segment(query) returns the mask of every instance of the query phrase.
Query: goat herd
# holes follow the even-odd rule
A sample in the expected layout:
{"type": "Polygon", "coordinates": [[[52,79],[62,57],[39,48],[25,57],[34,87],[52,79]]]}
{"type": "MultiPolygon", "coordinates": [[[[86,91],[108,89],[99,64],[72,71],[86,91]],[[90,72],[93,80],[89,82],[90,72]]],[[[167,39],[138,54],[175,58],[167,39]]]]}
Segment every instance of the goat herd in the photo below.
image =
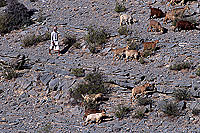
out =
{"type": "MultiPolygon", "coordinates": [[[[189,7],[187,4],[184,8],[176,8],[171,10],[166,13],[162,13],[164,12],[158,8],[154,8],[150,7],[151,12],[150,15],[150,19],[155,18],[160,18],[165,17],[164,19],[164,23],[166,24],[168,19],[169,20],[177,22],[176,23],[174,28],[174,32],[177,28],[179,30],[177,31],[184,30],[190,30],[197,29],[194,24],[188,21],[184,20],[183,21],[184,13],[185,11],[189,9],[189,7]]],[[[87,118],[86,119],[84,123],[85,124],[86,124],[91,121],[92,122],[100,123],[103,117],[107,116],[106,115],[104,110],[86,109],[85,112],[83,119],[87,118]]],[[[114,53],[113,60],[116,58],[123,57],[123,53],[124,54],[126,55],[125,59],[125,63],[129,57],[132,57],[137,60],[139,55],[143,54],[136,50],[129,50],[129,46],[127,44],[127,46],[123,48],[112,49],[110,50],[114,53]]],[[[133,96],[135,99],[137,94],[145,94],[147,91],[149,87],[153,87],[154,86],[148,83],[147,83],[145,84],[140,86],[136,86],[136,87],[132,89],[131,103],[133,96]]],[[[86,103],[92,102],[96,102],[103,97],[103,94],[99,93],[101,94],[90,94],[92,95],[87,94],[86,96],[81,95],[86,103]]],[[[129,25],[133,24],[133,19],[131,15],[127,14],[123,14],[121,15],[120,16],[120,26],[124,25],[122,24],[129,25]]],[[[152,28],[153,28],[157,31],[164,32],[164,29],[158,21],[154,20],[150,20],[149,27],[148,25],[147,32],[148,32],[150,27],[152,33],[152,28]]],[[[150,42],[143,42],[143,51],[156,48],[156,44],[160,41],[157,40],[156,41],[150,42]]],[[[185,0],[171,0],[168,6],[171,4],[176,4],[177,1],[181,2],[183,5],[184,1],[185,0]]]]}
{"type": "MultiPolygon", "coordinates": [[[[177,31],[184,30],[191,30],[195,29],[199,30],[200,29],[196,27],[196,24],[194,24],[186,20],[184,20],[184,14],[186,10],[189,12],[189,5],[185,5],[187,6],[180,8],[176,8],[169,11],[165,13],[160,9],[158,8],[154,8],[150,7],[151,12],[150,13],[150,19],[156,18],[160,18],[165,17],[164,19],[164,23],[167,24],[168,20],[170,20],[175,24],[171,24],[174,25],[174,30],[175,32],[177,28],[179,30],[177,31]]],[[[151,50],[156,48],[156,44],[160,41],[157,40],[156,41],[150,42],[143,42],[143,52],[140,52],[136,50],[129,50],[129,46],[127,44],[127,47],[115,49],[112,49],[113,54],[114,52],[113,61],[116,56],[117,58],[118,59],[119,59],[117,56],[121,56],[120,57],[124,54],[126,55],[125,62],[126,62],[129,57],[131,57],[137,59],[138,59],[139,56],[142,56],[145,50],[151,50]]],[[[148,25],[147,32],[148,32],[150,28],[151,32],[152,32],[154,28],[155,31],[161,31],[159,32],[164,33],[165,29],[161,24],[161,23],[155,20],[150,20],[149,27],[148,25]]],[[[130,25],[134,23],[133,20],[132,16],[129,14],[121,14],[120,17],[120,26],[125,25],[130,25]]],[[[185,1],[183,0],[171,0],[168,6],[171,4],[176,4],[176,2],[180,2],[180,3],[184,4],[185,1]]]]}

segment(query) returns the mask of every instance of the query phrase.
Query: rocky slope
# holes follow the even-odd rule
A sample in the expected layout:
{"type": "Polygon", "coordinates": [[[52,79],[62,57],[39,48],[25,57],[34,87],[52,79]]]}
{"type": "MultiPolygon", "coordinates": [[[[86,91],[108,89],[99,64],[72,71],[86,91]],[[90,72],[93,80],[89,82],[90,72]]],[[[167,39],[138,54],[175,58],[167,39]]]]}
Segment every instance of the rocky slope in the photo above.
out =
{"type": "MultiPolygon", "coordinates": [[[[158,7],[166,12],[172,8],[167,6],[161,1],[132,1],[128,0],[125,4],[127,8],[127,13],[133,13],[133,18],[137,21],[132,25],[128,27],[133,31],[127,36],[123,35],[119,36],[117,30],[119,26],[119,14],[114,11],[115,5],[115,0],[104,0],[100,1],[92,0],[75,0],[77,1],[56,0],[52,1],[46,0],[34,2],[18,0],[30,9],[34,8],[41,12],[47,19],[41,23],[37,23],[23,29],[14,31],[10,33],[0,37],[0,59],[7,62],[16,57],[20,54],[24,54],[30,60],[25,65],[31,68],[17,71],[19,75],[16,79],[8,80],[1,77],[0,84],[0,132],[43,132],[47,131],[56,132],[200,132],[200,117],[192,114],[192,110],[200,108],[199,100],[200,96],[200,77],[196,75],[196,70],[200,63],[200,35],[198,30],[174,32],[171,27],[171,23],[163,24],[163,18],[157,20],[168,30],[166,34],[161,34],[153,32],[146,32],[149,20],[150,11],[148,5],[152,3],[151,7],[158,7]],[[104,102],[101,106],[105,109],[108,115],[113,116],[113,120],[104,122],[98,125],[94,124],[83,126],[83,122],[82,117],[84,113],[84,108],[79,106],[71,106],[70,104],[69,89],[74,87],[83,78],[78,78],[70,74],[70,70],[81,66],[88,73],[97,68],[106,76],[108,81],[112,81],[111,88],[112,92],[108,94],[109,100],[104,102]],[[36,46],[25,48],[21,46],[23,38],[28,34],[43,34],[50,31],[54,25],[57,25],[61,40],[66,32],[74,35],[82,39],[87,32],[85,27],[92,25],[103,26],[112,36],[105,45],[105,48],[99,54],[93,54],[87,53],[89,49],[73,49],[58,57],[56,53],[49,57],[48,52],[50,41],[43,42],[36,46]],[[154,54],[144,59],[148,63],[142,64],[137,61],[130,61],[126,63],[122,60],[116,61],[112,61],[112,53],[110,50],[111,44],[115,44],[117,48],[126,46],[126,40],[132,37],[138,37],[146,41],[155,40],[159,40],[158,46],[160,49],[156,50],[154,54]],[[131,105],[130,99],[131,95],[131,89],[136,86],[143,84],[148,81],[155,84],[156,91],[147,96],[153,100],[152,108],[148,105],[144,107],[149,110],[143,119],[133,118],[135,111],[139,107],[137,104],[131,105]],[[179,88],[181,89],[186,88],[191,92],[192,99],[188,101],[177,101],[181,114],[176,117],[170,117],[163,113],[160,109],[163,100],[174,100],[173,91],[179,88]],[[115,108],[119,104],[124,104],[132,109],[128,116],[120,120],[114,116],[115,108]],[[170,65],[188,61],[191,65],[191,68],[179,71],[169,70],[170,65]]],[[[190,3],[190,11],[193,15],[186,19],[195,19],[198,24],[200,19],[198,0],[190,3]]],[[[33,19],[38,19],[40,12],[33,15],[33,19]]],[[[86,42],[82,41],[80,45],[84,46],[86,42]]],[[[61,41],[61,49],[65,49],[64,48],[61,41]]]]}

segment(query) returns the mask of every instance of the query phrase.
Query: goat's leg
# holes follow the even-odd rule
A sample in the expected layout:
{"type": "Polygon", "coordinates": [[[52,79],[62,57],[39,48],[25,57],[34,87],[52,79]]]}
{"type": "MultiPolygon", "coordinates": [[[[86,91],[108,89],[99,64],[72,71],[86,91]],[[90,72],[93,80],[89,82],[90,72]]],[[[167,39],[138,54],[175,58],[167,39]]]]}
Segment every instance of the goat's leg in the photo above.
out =
{"type": "Polygon", "coordinates": [[[147,27],[147,33],[149,30],[150,26],[147,27]]]}
{"type": "Polygon", "coordinates": [[[127,62],[127,58],[125,58],[125,64],[127,62]]]}
{"type": "Polygon", "coordinates": [[[184,6],[184,0],[183,0],[179,3],[183,4],[181,5],[184,6]]]}
{"type": "Polygon", "coordinates": [[[174,0],[171,0],[168,5],[169,7],[173,1],[174,0]]]}
{"type": "Polygon", "coordinates": [[[113,62],[115,59],[115,55],[113,55],[113,62]]]}
{"type": "Polygon", "coordinates": [[[154,32],[152,30],[152,26],[151,28],[151,32],[154,32]]]}

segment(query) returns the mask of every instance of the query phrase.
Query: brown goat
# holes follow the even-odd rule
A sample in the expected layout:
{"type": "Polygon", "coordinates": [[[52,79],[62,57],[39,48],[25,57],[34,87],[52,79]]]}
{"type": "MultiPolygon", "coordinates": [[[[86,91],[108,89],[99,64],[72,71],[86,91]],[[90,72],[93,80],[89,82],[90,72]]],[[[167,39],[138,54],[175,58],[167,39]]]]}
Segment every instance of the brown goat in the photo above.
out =
{"type": "Polygon", "coordinates": [[[156,44],[160,41],[158,40],[151,42],[143,42],[143,48],[144,46],[143,51],[151,49],[155,49],[156,48],[156,44]]]}
{"type": "Polygon", "coordinates": [[[176,25],[174,29],[175,32],[176,28],[178,28],[178,31],[183,30],[191,30],[196,29],[195,25],[188,21],[186,21],[180,20],[182,21],[178,21],[177,20],[176,25]]]}
{"type": "Polygon", "coordinates": [[[176,8],[171,10],[172,14],[173,12],[175,16],[178,16],[183,17],[184,12],[188,9],[189,9],[189,6],[187,5],[183,8],[176,8]]]}
{"type": "Polygon", "coordinates": [[[117,56],[122,56],[126,50],[126,47],[123,48],[113,49],[110,50],[114,53],[113,58],[114,61],[115,57],[117,57],[118,60],[119,58],[117,56]]]}
{"type": "Polygon", "coordinates": [[[165,13],[161,12],[163,11],[157,8],[152,8],[150,7],[151,12],[150,17],[150,18],[154,18],[152,17],[155,16],[155,18],[161,18],[165,16],[165,13]]]}
{"type": "Polygon", "coordinates": [[[186,10],[190,8],[187,6],[183,7],[185,8],[176,8],[172,10],[167,12],[165,16],[164,22],[167,24],[167,20],[171,20],[174,21],[176,19],[181,19],[182,18],[185,11],[186,10]]]}
{"type": "Polygon", "coordinates": [[[142,95],[147,93],[146,92],[146,91],[148,87],[152,87],[152,85],[148,83],[145,84],[140,86],[138,86],[132,89],[131,103],[132,101],[133,96],[135,99],[136,97],[135,96],[140,93],[142,93],[142,95]]]}
{"type": "Polygon", "coordinates": [[[89,109],[85,110],[85,115],[84,113],[83,120],[88,116],[88,115],[97,113],[101,113],[105,112],[106,113],[105,109],[101,110],[92,109],[89,109]]]}
{"type": "Polygon", "coordinates": [[[164,23],[167,24],[167,20],[171,20],[174,21],[176,19],[182,19],[178,16],[174,16],[176,15],[172,12],[171,11],[167,12],[164,19],[164,23]]]}
{"type": "Polygon", "coordinates": [[[147,29],[147,33],[149,30],[149,28],[151,28],[151,32],[152,32],[152,28],[156,28],[155,29],[160,31],[163,32],[163,28],[160,23],[154,20],[150,20],[150,23],[147,29]]]}

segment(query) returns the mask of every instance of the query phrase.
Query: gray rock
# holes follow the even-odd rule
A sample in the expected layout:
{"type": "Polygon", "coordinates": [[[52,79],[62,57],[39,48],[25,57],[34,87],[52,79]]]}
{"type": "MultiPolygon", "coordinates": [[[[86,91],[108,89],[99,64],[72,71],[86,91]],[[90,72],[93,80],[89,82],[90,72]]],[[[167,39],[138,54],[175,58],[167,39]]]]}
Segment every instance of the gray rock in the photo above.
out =
{"type": "Polygon", "coordinates": [[[57,89],[59,85],[59,78],[55,78],[57,79],[51,79],[51,81],[49,83],[49,88],[53,90],[57,90],[57,89]]]}
{"type": "Polygon", "coordinates": [[[57,93],[54,97],[55,100],[59,100],[61,96],[62,95],[58,93],[58,95],[57,93]]]}
{"type": "Polygon", "coordinates": [[[47,85],[54,76],[55,75],[53,75],[46,73],[47,74],[42,74],[44,75],[40,76],[40,81],[45,85],[47,85]]]}
{"type": "Polygon", "coordinates": [[[23,83],[22,87],[25,91],[30,85],[31,87],[32,81],[27,80],[23,83]]]}
{"type": "Polygon", "coordinates": [[[38,94],[35,90],[31,90],[27,93],[32,96],[36,96],[37,98],[38,94]]]}
{"type": "Polygon", "coordinates": [[[100,52],[103,53],[107,53],[112,49],[109,47],[104,49],[100,52]]]}

